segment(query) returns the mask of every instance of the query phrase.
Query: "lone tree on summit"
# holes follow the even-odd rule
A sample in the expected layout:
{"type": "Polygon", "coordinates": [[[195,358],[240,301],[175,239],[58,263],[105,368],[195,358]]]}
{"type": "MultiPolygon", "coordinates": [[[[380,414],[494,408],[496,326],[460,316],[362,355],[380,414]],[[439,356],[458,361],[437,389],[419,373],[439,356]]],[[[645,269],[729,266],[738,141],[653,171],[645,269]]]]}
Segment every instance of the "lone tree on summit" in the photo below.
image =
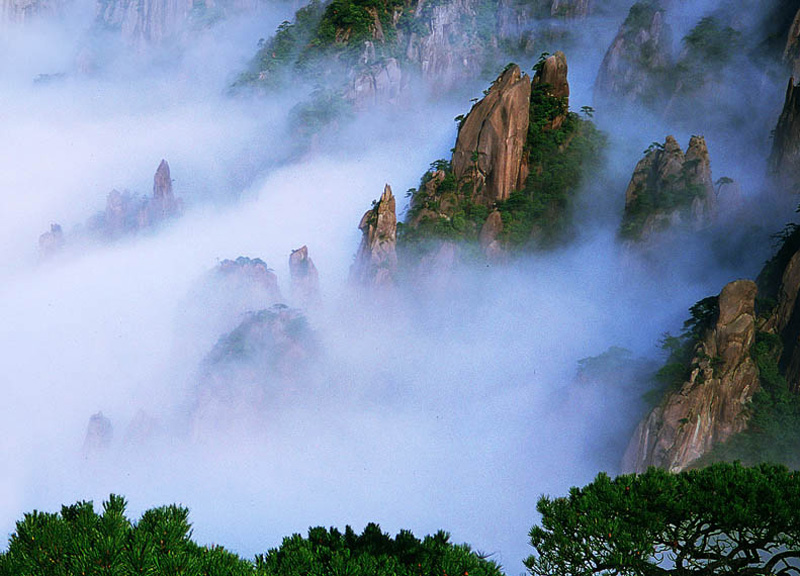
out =
{"type": "Polygon", "coordinates": [[[782,466],[763,464],[749,469],[739,464],[718,463],[707,468],[674,474],[653,467],[643,474],[623,475],[613,479],[602,473],[588,486],[571,489],[568,497],[539,499],[537,509],[542,515],[541,525],[530,530],[531,542],[537,553],[524,562],[533,576],[566,576],[615,575],[634,576],[723,575],[800,576],[800,472],[792,472],[782,466]]]}

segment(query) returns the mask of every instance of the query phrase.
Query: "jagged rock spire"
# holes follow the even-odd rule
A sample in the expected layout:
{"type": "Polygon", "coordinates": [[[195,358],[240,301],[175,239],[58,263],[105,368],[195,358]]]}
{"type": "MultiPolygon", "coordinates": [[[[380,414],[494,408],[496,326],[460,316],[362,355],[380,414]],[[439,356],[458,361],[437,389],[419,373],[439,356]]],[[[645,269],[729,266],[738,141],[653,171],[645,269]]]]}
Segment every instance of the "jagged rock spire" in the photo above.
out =
{"type": "Polygon", "coordinates": [[[769,161],[770,170],[776,177],[781,185],[789,191],[796,192],[800,183],[800,85],[796,85],[793,76],[789,81],[785,97],[784,107],[777,123],[774,134],[773,146],[769,161]]]}
{"type": "Polygon", "coordinates": [[[318,303],[320,298],[319,291],[319,282],[317,269],[308,254],[308,249],[305,245],[300,248],[292,251],[289,258],[289,263],[292,291],[294,296],[302,306],[307,307],[312,306],[318,303]]]}
{"type": "Polygon", "coordinates": [[[387,286],[393,284],[397,268],[396,242],[397,234],[396,203],[390,186],[386,184],[380,200],[374,204],[373,208],[367,211],[362,218],[359,227],[362,233],[362,239],[351,272],[351,280],[357,284],[365,286],[387,286]]]}

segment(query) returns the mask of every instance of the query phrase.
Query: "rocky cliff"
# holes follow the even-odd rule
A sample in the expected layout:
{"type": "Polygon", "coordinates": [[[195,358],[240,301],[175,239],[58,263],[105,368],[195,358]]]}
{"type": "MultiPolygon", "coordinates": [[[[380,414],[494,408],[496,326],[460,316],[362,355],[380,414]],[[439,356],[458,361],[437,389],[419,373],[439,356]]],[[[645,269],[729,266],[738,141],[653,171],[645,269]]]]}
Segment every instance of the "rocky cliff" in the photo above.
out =
{"type": "Polygon", "coordinates": [[[96,457],[109,448],[113,439],[113,427],[111,421],[104,416],[102,412],[98,412],[91,416],[88,423],[83,445],[82,450],[84,458],[89,458],[96,457]]]}
{"type": "MultiPolygon", "coordinates": [[[[162,224],[181,215],[183,211],[183,200],[174,194],[169,166],[165,159],[159,165],[154,176],[152,196],[139,195],[126,191],[112,190],[107,196],[105,209],[88,219],[84,230],[79,231],[75,236],[87,235],[95,239],[106,240],[115,240],[162,224]]],[[[71,235],[65,235],[60,224],[52,224],[50,231],[39,236],[39,248],[41,256],[49,256],[57,252],[74,239],[71,235]]]]}
{"type": "Polygon", "coordinates": [[[107,239],[113,239],[155,226],[165,221],[179,216],[183,208],[182,200],[174,195],[169,165],[163,158],[154,174],[153,192],[150,197],[143,197],[115,190],[108,194],[105,211],[97,215],[90,220],[88,227],[93,233],[107,239]]]}
{"type": "Polygon", "coordinates": [[[710,168],[710,157],[704,138],[700,136],[692,136],[685,155],[674,137],[668,136],[664,144],[654,144],[646,153],[643,159],[638,162],[626,191],[625,208],[620,235],[627,240],[641,241],[652,237],[657,233],[668,228],[683,225],[698,229],[708,225],[714,218],[716,206],[716,196],[710,168]]]}
{"type": "Polygon", "coordinates": [[[262,418],[264,408],[296,393],[299,388],[310,385],[306,371],[318,351],[317,337],[300,311],[281,305],[276,305],[269,308],[245,314],[244,318],[234,330],[222,336],[204,360],[196,393],[193,415],[196,432],[220,418],[220,410],[244,413],[262,418]]]}
{"type": "Polygon", "coordinates": [[[788,84],[783,109],[777,123],[774,133],[772,150],[769,161],[770,170],[778,182],[779,186],[793,192],[797,192],[800,185],[800,85],[795,85],[793,77],[788,84]]]}
{"type": "Polygon", "coordinates": [[[293,298],[294,297],[300,305],[307,308],[312,307],[318,304],[320,300],[319,283],[318,273],[313,261],[309,256],[307,245],[292,251],[289,258],[289,265],[293,298]]]}
{"type": "Polygon", "coordinates": [[[63,8],[65,3],[64,0],[0,0],[0,26],[8,23],[17,24],[24,23],[34,19],[40,16],[57,15],[63,8]]]}
{"type": "Polygon", "coordinates": [[[569,111],[569,89],[566,58],[562,51],[540,59],[534,68],[536,72],[531,81],[516,65],[508,65],[467,115],[462,117],[452,159],[435,161],[412,195],[400,242],[404,251],[426,259],[444,243],[460,242],[478,246],[486,259],[496,261],[520,249],[547,248],[569,237],[572,203],[581,186],[584,172],[600,165],[605,138],[590,121],[569,111]]]}
{"type": "Polygon", "coordinates": [[[799,9],[794,17],[787,36],[783,54],[783,58],[790,68],[791,72],[794,77],[800,77],[800,9],[799,9]]]}
{"type": "Polygon", "coordinates": [[[527,176],[527,162],[523,162],[523,153],[528,133],[531,80],[517,65],[511,65],[495,81],[484,98],[474,105],[460,127],[452,159],[452,169],[457,181],[469,180],[471,185],[471,198],[473,202],[487,206],[507,199],[513,190],[521,189],[527,176]]]}
{"type": "Polygon", "coordinates": [[[372,287],[386,287],[393,284],[397,270],[397,256],[396,252],[397,232],[396,203],[390,186],[387,184],[380,198],[371,209],[364,214],[359,225],[359,229],[362,233],[362,239],[353,265],[350,272],[351,281],[357,285],[372,287]]]}
{"type": "Polygon", "coordinates": [[[241,300],[255,300],[261,302],[262,307],[282,300],[277,277],[264,261],[259,258],[251,258],[239,256],[236,260],[225,259],[216,267],[216,276],[224,285],[224,290],[238,294],[241,300]],[[253,297],[244,298],[245,293],[253,297]]]}
{"type": "Polygon", "coordinates": [[[97,0],[95,6],[97,27],[118,32],[123,39],[133,44],[144,45],[154,45],[163,44],[181,39],[194,27],[202,27],[228,15],[255,12],[260,3],[258,0],[97,0]]]}
{"type": "Polygon", "coordinates": [[[623,102],[638,102],[652,100],[662,95],[662,86],[664,72],[672,67],[672,31],[666,21],[665,12],[658,1],[645,1],[634,4],[605,55],[595,82],[594,93],[596,106],[619,108],[623,102]]]}
{"type": "Polygon", "coordinates": [[[709,452],[713,447],[729,439],[746,428],[748,417],[748,404],[759,387],[759,374],[751,354],[756,334],[755,300],[757,289],[755,282],[740,280],[728,284],[721,292],[708,327],[704,329],[693,351],[689,377],[678,389],[668,393],[661,403],[639,425],[624,456],[623,468],[627,471],[643,472],[649,466],[656,466],[679,472],[709,452]]]}

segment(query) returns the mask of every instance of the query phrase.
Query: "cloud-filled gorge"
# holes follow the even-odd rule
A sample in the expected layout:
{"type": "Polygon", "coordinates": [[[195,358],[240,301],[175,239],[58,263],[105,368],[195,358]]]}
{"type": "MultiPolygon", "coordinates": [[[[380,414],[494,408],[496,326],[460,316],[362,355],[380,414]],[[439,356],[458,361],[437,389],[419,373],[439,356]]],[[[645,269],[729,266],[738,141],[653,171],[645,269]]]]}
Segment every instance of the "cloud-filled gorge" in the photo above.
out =
{"type": "MultiPolygon", "coordinates": [[[[0,536],[8,536],[23,512],[124,493],[133,516],[155,505],[178,502],[190,508],[196,540],[219,543],[247,558],[277,545],[283,536],[318,525],[361,528],[370,521],[393,533],[405,527],[420,535],[442,530],[499,560],[508,574],[522,573],[537,498],[589,482],[600,470],[619,474],[623,453],[648,404],[652,373],[665,358],[658,344],[665,332],[678,334],[691,306],[737,278],[755,278],[774,246],[770,237],[793,217],[793,197],[767,178],[771,142],[790,72],[781,52],[794,13],[781,2],[752,3],[758,18],[732,1],[663,2],[671,37],[668,63],[646,78],[651,92],[637,98],[605,97],[594,84],[633,2],[567,3],[566,14],[549,15],[551,2],[532,2],[528,12],[491,22],[508,37],[465,49],[487,64],[467,63],[460,40],[443,46],[452,61],[417,61],[408,47],[401,80],[384,91],[380,82],[394,70],[377,71],[369,99],[344,93],[345,112],[331,120],[315,108],[351,63],[345,51],[334,66],[296,53],[278,87],[264,86],[264,70],[241,85],[259,46],[281,51],[269,40],[284,20],[292,21],[300,3],[222,3],[214,15],[172,14],[159,24],[128,23],[122,9],[103,20],[90,0],[39,2],[40,10],[26,12],[13,1],[0,0],[0,215],[0,340],[3,400],[0,404],[0,536]],[[452,119],[466,113],[511,59],[530,75],[541,53],[564,50],[569,64],[570,107],[605,132],[607,141],[596,167],[582,179],[568,236],[538,248],[508,249],[502,258],[469,257],[415,277],[411,266],[393,288],[357,286],[348,278],[361,237],[359,221],[389,182],[395,193],[399,221],[411,210],[405,191],[417,187],[434,160],[450,158],[459,125],[452,119]],[[685,151],[693,134],[705,136],[717,192],[732,178],[739,189],[737,202],[718,196],[720,217],[707,227],[664,224],[640,245],[620,237],[626,188],[644,150],[672,134],[685,151]],[[305,244],[319,274],[319,300],[307,306],[290,281],[289,254],[305,244]],[[729,51],[718,62],[686,69],[694,29],[708,15],[717,23],[703,47],[723,38],[729,51]],[[241,256],[264,261],[279,283],[269,289],[248,277],[223,278],[219,265],[241,256]],[[285,327],[260,327],[264,350],[236,340],[238,328],[260,310],[288,315],[285,327]],[[168,160],[172,191],[181,204],[170,217],[155,217],[154,176],[162,159],[168,160]],[[106,198],[113,189],[133,208],[114,232],[106,198]],[[101,411],[114,430],[85,444],[90,418],[101,411]],[[41,249],[37,240],[57,223],[62,231],[54,250],[41,249]],[[585,359],[608,353],[615,370],[590,371],[585,359]]],[[[493,18],[505,3],[469,0],[479,18],[493,18]]],[[[432,21],[446,16],[447,0],[434,3],[432,21]]]]}

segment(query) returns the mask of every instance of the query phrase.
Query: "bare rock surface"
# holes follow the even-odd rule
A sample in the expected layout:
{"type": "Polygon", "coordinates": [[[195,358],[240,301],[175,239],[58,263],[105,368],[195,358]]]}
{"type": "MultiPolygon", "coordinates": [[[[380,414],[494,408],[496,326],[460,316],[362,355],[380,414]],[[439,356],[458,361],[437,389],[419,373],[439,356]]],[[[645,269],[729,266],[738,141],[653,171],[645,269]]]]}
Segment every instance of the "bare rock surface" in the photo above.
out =
{"type": "Polygon", "coordinates": [[[528,132],[531,82],[528,76],[522,72],[516,64],[507,68],[492,85],[484,98],[475,104],[464,120],[459,131],[451,165],[457,180],[468,178],[472,181],[473,201],[487,205],[507,199],[513,191],[521,187],[527,175],[522,168],[524,147],[528,132]]]}
{"type": "Polygon", "coordinates": [[[397,231],[396,203],[390,187],[387,183],[383,193],[372,209],[368,210],[363,216],[359,225],[359,229],[362,233],[362,239],[353,265],[350,273],[352,281],[358,285],[376,287],[393,285],[397,267],[397,256],[396,251],[397,231]]]}
{"type": "Polygon", "coordinates": [[[758,371],[750,353],[756,330],[755,301],[757,290],[755,283],[748,280],[738,280],[725,286],[719,296],[717,318],[696,346],[690,377],[679,389],[668,394],[664,399],[639,425],[624,457],[623,468],[627,471],[643,472],[650,466],[661,467],[675,472],[683,470],[707,453],[716,445],[725,441],[745,429],[748,417],[747,404],[759,387],[758,371]]]}

